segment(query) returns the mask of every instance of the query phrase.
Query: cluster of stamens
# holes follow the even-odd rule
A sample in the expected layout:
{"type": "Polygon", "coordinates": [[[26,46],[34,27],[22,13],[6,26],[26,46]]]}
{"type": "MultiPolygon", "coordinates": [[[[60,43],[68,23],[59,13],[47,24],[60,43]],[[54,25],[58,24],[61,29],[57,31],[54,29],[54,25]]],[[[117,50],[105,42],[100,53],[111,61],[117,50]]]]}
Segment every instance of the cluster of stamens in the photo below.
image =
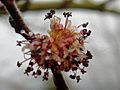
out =
{"type": "Polygon", "coordinates": [[[88,24],[88,22],[86,23],[84,23],[78,26],[71,26],[71,21],[67,18],[73,15],[72,14],[71,12],[64,12],[63,14],[66,19],[65,21],[65,25],[63,26],[60,22],[60,18],[56,16],[55,17],[55,12],[56,11],[52,10],[46,15],[44,20],[49,19],[50,21],[50,30],[48,31],[49,35],[44,35],[38,34],[40,33],[35,34],[31,32],[29,34],[25,33],[24,34],[28,35],[29,39],[30,40],[17,41],[17,45],[20,46],[24,45],[23,46],[22,51],[24,52],[24,56],[25,60],[21,62],[17,61],[17,66],[20,67],[25,61],[29,61],[29,65],[28,66],[25,70],[24,74],[28,75],[31,74],[35,77],[35,78],[39,76],[44,72],[43,76],[43,80],[48,80],[49,73],[49,69],[53,69],[54,68],[56,70],[63,71],[67,72],[71,70],[74,73],[68,77],[72,78],[70,79],[76,79],[78,83],[80,79],[81,80],[80,74],[85,74],[86,72],[85,68],[88,67],[89,61],[89,59],[92,59],[92,55],[89,50],[85,51],[85,46],[84,48],[85,39],[91,34],[91,30],[87,30],[86,28],[88,24]],[[78,30],[80,26],[81,27],[83,28],[80,30],[78,30]]]}

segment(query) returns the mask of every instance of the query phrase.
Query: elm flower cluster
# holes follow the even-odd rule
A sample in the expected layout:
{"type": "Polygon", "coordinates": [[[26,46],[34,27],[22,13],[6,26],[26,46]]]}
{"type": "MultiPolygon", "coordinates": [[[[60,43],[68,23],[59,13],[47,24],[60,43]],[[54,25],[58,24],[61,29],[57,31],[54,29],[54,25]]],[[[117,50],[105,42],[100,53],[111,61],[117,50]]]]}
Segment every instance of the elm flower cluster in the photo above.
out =
{"type": "Polygon", "coordinates": [[[92,55],[89,50],[85,50],[84,43],[85,45],[85,39],[91,34],[91,30],[87,30],[86,28],[88,24],[88,22],[77,26],[72,26],[72,23],[70,19],[68,18],[72,16],[72,13],[70,12],[64,12],[63,15],[65,18],[65,22],[64,26],[61,22],[61,19],[55,15],[55,11],[53,10],[52,10],[46,15],[44,20],[49,19],[50,21],[50,29],[48,32],[49,35],[45,35],[39,34],[40,33],[35,34],[31,32],[28,34],[24,32],[21,32],[25,34],[29,37],[29,40],[17,41],[17,45],[19,46],[23,46],[22,49],[22,50],[24,53],[24,59],[26,60],[19,62],[18,60],[17,65],[19,68],[24,62],[29,61],[29,63],[26,69],[25,70],[24,74],[28,74],[27,75],[31,74],[35,77],[37,77],[41,75],[43,72],[43,80],[48,80],[49,73],[49,69],[55,68],[56,70],[63,71],[67,72],[71,70],[74,73],[69,76],[72,80],[73,79],[77,80],[78,83],[80,79],[81,81],[81,75],[79,74],[85,74],[86,72],[85,68],[88,67],[89,61],[89,59],[92,59],[92,55]]]}

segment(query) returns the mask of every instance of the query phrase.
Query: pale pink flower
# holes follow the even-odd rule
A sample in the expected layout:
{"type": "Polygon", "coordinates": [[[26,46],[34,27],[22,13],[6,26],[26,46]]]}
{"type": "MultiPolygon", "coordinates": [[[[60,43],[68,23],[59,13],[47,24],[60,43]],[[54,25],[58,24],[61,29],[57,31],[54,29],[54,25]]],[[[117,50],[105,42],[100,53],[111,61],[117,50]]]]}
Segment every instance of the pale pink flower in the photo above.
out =
{"type": "Polygon", "coordinates": [[[89,51],[85,52],[85,48],[84,46],[86,37],[90,35],[91,31],[86,29],[88,23],[85,23],[78,26],[72,26],[72,24],[71,20],[67,19],[73,14],[70,12],[64,12],[63,14],[66,19],[65,20],[65,24],[64,26],[61,22],[61,20],[59,17],[55,16],[55,12],[56,11],[52,10],[44,16],[46,16],[44,20],[46,19],[50,19],[50,30],[48,31],[49,35],[42,35],[38,33],[37,34],[33,34],[31,31],[28,35],[29,39],[30,40],[18,41],[17,42],[19,46],[23,45],[22,51],[24,51],[24,56],[28,55],[30,58],[25,57],[25,60],[21,62],[17,62],[18,67],[20,67],[22,64],[24,62],[28,60],[29,60],[29,64],[26,70],[25,69],[25,74],[29,75],[32,71],[32,75],[35,77],[36,77],[42,74],[41,69],[43,69],[45,70],[43,78],[43,80],[48,80],[49,73],[48,70],[50,68],[58,68],[56,69],[62,71],[66,71],[66,72],[71,70],[73,71],[73,75],[70,75],[70,78],[75,79],[79,82],[80,78],[78,71],[82,73],[83,74],[87,72],[83,69],[86,67],[88,67],[89,59],[92,59],[92,56],[90,52],[89,51]],[[37,65],[37,69],[35,69],[34,65],[37,65]],[[78,28],[83,27],[85,27],[81,30],[78,28]],[[26,50],[27,48],[27,52],[26,50]]]}

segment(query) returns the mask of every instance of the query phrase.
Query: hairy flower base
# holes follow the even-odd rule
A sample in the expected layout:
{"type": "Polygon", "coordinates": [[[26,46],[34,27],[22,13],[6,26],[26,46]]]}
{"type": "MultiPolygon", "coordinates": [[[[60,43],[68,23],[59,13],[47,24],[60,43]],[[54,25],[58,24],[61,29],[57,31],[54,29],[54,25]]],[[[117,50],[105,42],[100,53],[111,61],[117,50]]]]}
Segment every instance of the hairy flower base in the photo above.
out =
{"type": "MultiPolygon", "coordinates": [[[[43,80],[48,80],[49,73],[48,69],[54,68],[54,69],[67,72],[71,70],[73,71],[73,74],[71,75],[70,76],[71,79],[76,79],[78,83],[81,78],[80,76],[81,72],[82,74],[86,73],[85,68],[86,67],[88,67],[89,61],[89,59],[92,59],[92,55],[91,55],[90,51],[85,51],[84,42],[85,44],[85,39],[90,35],[91,31],[86,29],[88,23],[85,23],[78,26],[72,26],[70,20],[68,20],[68,17],[72,16],[71,13],[72,12],[64,12],[63,14],[66,19],[65,21],[65,25],[63,26],[60,21],[62,20],[59,17],[55,16],[55,12],[56,11],[52,10],[44,16],[46,16],[45,19],[50,19],[50,30],[48,31],[49,35],[42,35],[38,33],[37,34],[33,34],[31,31],[29,34],[24,33],[29,37],[29,40],[17,41],[17,42],[19,46],[23,45],[22,51],[24,52],[24,56],[25,60],[21,62],[17,61],[17,66],[20,67],[25,61],[29,61],[29,64],[25,71],[25,74],[29,75],[30,73],[35,77],[37,77],[42,74],[41,68],[42,69],[44,70],[43,80]],[[78,28],[80,27],[84,28],[81,30],[78,28]]],[[[21,32],[23,33],[25,32],[21,32]]]]}

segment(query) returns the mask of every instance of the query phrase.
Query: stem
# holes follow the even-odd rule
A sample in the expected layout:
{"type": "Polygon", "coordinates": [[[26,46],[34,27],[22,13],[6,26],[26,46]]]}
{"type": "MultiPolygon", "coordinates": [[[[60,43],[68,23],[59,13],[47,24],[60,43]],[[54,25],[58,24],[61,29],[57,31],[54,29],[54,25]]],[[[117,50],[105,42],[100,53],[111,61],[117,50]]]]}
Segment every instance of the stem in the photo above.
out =
{"type": "Polygon", "coordinates": [[[60,71],[53,68],[51,68],[53,75],[53,80],[56,87],[56,90],[69,90],[69,89],[66,84],[64,79],[60,71]]]}
{"type": "Polygon", "coordinates": [[[66,17],[65,26],[64,25],[64,30],[66,30],[67,22],[68,24],[68,17],[66,17]]]}
{"type": "Polygon", "coordinates": [[[22,33],[21,32],[21,30],[23,30],[27,33],[31,32],[30,31],[30,30],[27,26],[23,20],[17,7],[15,3],[15,0],[1,0],[1,1],[4,5],[6,9],[9,13],[11,15],[10,22],[11,26],[15,29],[16,33],[20,34],[25,38],[28,39],[29,37],[22,33]]]}
{"type": "MultiPolygon", "coordinates": [[[[56,2],[58,1],[50,2],[31,2],[27,4],[30,4],[26,6],[24,3],[19,3],[17,4],[19,8],[23,11],[36,11],[48,9],[52,9],[50,8],[55,9],[67,8],[71,8],[75,9],[74,8],[79,10],[80,9],[85,9],[95,11],[105,12],[109,12],[117,15],[120,15],[120,9],[118,8],[110,8],[105,6],[109,3],[108,2],[108,0],[102,3],[103,4],[99,3],[96,3],[91,0],[93,2],[88,1],[90,2],[81,2],[83,3],[79,2],[80,3],[69,2],[72,0],[64,0],[64,2],[56,2]]],[[[1,6],[0,13],[1,15],[5,13],[6,13],[2,7],[1,6]]],[[[113,1],[113,2],[116,0],[109,0],[109,1],[113,1]]],[[[5,1],[7,0],[3,0],[5,1]]],[[[83,0],[85,1],[87,0],[83,0]]]]}

